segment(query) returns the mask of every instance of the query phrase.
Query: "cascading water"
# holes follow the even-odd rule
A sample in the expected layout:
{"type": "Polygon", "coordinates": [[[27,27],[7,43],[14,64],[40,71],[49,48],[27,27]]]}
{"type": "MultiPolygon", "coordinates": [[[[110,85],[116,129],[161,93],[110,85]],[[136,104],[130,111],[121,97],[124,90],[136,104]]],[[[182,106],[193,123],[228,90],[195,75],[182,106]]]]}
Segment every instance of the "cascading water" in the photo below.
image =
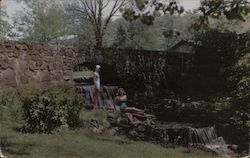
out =
{"type": "Polygon", "coordinates": [[[104,104],[106,107],[110,107],[113,108],[114,102],[115,96],[116,98],[116,94],[118,87],[116,86],[103,86],[104,103],[104,104]]]}
{"type": "Polygon", "coordinates": [[[201,144],[207,149],[211,151],[215,152],[219,154],[227,154],[231,151],[228,149],[228,145],[227,145],[222,137],[218,137],[217,135],[214,127],[208,127],[206,128],[190,128],[191,135],[191,143],[197,144],[201,144]]]}
{"type": "Polygon", "coordinates": [[[226,155],[231,152],[228,148],[228,145],[227,145],[222,137],[218,137],[217,135],[214,127],[198,128],[194,128],[194,125],[190,124],[186,124],[174,122],[166,122],[162,123],[157,123],[156,128],[161,130],[165,130],[168,134],[169,141],[173,143],[181,144],[185,146],[189,145],[194,146],[202,147],[202,148],[222,155],[226,155]]]}
{"type": "MultiPolygon", "coordinates": [[[[102,86],[101,89],[100,95],[98,103],[99,105],[97,106],[102,107],[104,107],[113,108],[114,100],[116,92],[118,88],[119,87],[113,86],[102,86]]],[[[94,98],[95,92],[95,87],[92,85],[78,85],[77,87],[76,85],[77,93],[80,95],[84,97],[85,101],[84,106],[92,106],[94,98]]]]}
{"type": "Polygon", "coordinates": [[[190,131],[191,132],[193,136],[192,137],[194,137],[194,141],[193,138],[190,140],[193,141],[195,142],[193,143],[209,144],[213,142],[211,141],[217,139],[217,137],[216,133],[214,129],[214,127],[209,127],[205,128],[191,128],[190,131]]]}

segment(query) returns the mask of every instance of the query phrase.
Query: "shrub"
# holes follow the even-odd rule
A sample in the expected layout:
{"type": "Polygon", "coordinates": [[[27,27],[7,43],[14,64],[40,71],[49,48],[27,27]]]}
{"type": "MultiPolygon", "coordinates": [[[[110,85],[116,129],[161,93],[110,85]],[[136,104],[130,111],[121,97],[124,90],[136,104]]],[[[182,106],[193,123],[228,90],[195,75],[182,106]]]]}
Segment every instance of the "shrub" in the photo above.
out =
{"type": "Polygon", "coordinates": [[[231,83],[232,91],[232,99],[231,104],[232,104],[228,110],[229,116],[226,120],[226,125],[231,132],[231,136],[234,140],[234,141],[239,143],[239,149],[242,150],[246,150],[246,152],[249,148],[249,144],[250,114],[250,110],[249,112],[250,104],[250,53],[250,49],[248,49],[242,53],[240,54],[243,54],[238,60],[232,68],[231,76],[228,77],[228,79],[231,83]]]}
{"type": "Polygon", "coordinates": [[[24,111],[23,115],[25,120],[25,128],[28,132],[51,133],[53,130],[71,127],[76,127],[79,122],[79,115],[82,107],[82,103],[80,98],[76,94],[73,86],[69,85],[64,85],[42,86],[34,85],[30,86],[22,87],[19,92],[20,92],[22,104],[22,107],[24,111]]]}
{"type": "Polygon", "coordinates": [[[19,97],[16,89],[9,87],[1,87],[0,90],[0,120],[7,121],[18,122],[22,120],[22,111],[20,99],[19,97]]]}

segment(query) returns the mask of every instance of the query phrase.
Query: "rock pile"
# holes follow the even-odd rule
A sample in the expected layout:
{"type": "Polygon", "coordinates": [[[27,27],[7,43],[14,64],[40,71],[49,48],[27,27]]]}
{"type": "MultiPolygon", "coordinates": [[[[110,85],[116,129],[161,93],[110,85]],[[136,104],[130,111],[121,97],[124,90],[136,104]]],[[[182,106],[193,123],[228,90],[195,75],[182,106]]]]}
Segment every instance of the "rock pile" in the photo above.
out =
{"type": "Polygon", "coordinates": [[[101,121],[97,119],[91,119],[89,123],[90,124],[90,128],[93,132],[101,134],[116,135],[125,135],[129,138],[133,140],[140,141],[146,141],[155,143],[167,147],[178,145],[189,147],[193,147],[201,149],[206,151],[213,152],[219,154],[226,154],[232,152],[228,149],[228,145],[224,141],[222,137],[217,137],[217,135],[214,127],[198,128],[191,124],[186,124],[174,122],[156,122],[155,116],[153,115],[142,112],[138,112],[136,113],[122,113],[118,115],[108,115],[106,119],[101,121]]]}
{"type": "Polygon", "coordinates": [[[90,120],[89,125],[90,123],[90,128],[93,132],[98,133],[113,135],[117,135],[120,134],[125,135],[129,138],[133,140],[148,141],[160,144],[167,144],[168,138],[168,136],[165,130],[158,129],[155,122],[155,117],[152,115],[144,113],[123,113],[117,116],[112,115],[108,115],[106,120],[102,120],[102,121],[99,120],[94,118],[90,120]]]}

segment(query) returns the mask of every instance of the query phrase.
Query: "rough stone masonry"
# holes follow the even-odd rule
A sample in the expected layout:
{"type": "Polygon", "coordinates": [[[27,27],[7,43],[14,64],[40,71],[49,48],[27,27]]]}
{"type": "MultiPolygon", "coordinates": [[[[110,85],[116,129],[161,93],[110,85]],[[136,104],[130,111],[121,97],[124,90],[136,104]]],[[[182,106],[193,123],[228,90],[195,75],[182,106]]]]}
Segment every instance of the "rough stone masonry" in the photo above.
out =
{"type": "Polygon", "coordinates": [[[6,42],[2,42],[0,45],[0,85],[17,86],[28,83],[33,82],[39,82],[37,83],[46,82],[56,82],[66,80],[71,80],[73,71],[73,64],[72,64],[75,59],[76,52],[77,52],[75,48],[70,46],[69,47],[58,45],[37,44],[33,43],[6,42]]]}
{"type": "Polygon", "coordinates": [[[190,57],[187,53],[166,53],[166,51],[151,51],[127,49],[107,48],[99,49],[83,48],[79,48],[79,46],[69,46],[45,44],[8,41],[0,42],[0,85],[17,86],[24,84],[35,82],[36,83],[54,83],[66,81],[72,81],[74,67],[85,63],[100,64],[112,65],[121,80],[133,85],[140,84],[137,86],[145,89],[146,95],[152,95],[151,93],[159,89],[159,87],[164,87],[163,85],[168,82],[166,79],[170,80],[172,75],[174,76],[173,81],[180,81],[177,79],[182,78],[186,81],[187,79],[182,77],[188,73],[191,67],[192,54],[190,57]]]}

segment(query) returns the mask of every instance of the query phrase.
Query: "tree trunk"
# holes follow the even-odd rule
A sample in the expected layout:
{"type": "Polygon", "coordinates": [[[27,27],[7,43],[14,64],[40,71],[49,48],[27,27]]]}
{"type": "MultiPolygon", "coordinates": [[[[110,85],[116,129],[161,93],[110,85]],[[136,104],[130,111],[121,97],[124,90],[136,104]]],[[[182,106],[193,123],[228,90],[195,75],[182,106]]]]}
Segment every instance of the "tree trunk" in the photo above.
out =
{"type": "Polygon", "coordinates": [[[102,18],[103,4],[102,0],[100,1],[98,1],[98,13],[97,17],[96,30],[96,46],[97,48],[101,48],[103,45],[103,32],[102,28],[103,30],[102,23],[102,18]]]}
{"type": "Polygon", "coordinates": [[[102,48],[103,46],[103,38],[102,34],[100,30],[98,30],[98,32],[97,30],[95,34],[96,42],[95,47],[98,48],[102,48]]]}

